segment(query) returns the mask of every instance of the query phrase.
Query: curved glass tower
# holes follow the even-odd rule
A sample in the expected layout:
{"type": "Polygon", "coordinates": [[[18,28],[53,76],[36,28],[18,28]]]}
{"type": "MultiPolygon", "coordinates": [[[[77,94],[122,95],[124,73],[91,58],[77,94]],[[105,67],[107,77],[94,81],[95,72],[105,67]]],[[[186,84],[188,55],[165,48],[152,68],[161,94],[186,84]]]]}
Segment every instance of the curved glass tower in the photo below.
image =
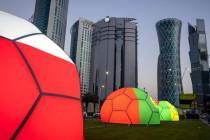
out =
{"type": "Polygon", "coordinates": [[[179,96],[182,92],[183,94],[182,81],[181,73],[180,58],[180,40],[181,28],[182,24],[180,20],[172,18],[167,18],[169,19],[163,19],[156,23],[156,27],[159,43],[160,53],[158,59],[158,71],[157,75],[158,81],[158,99],[161,100],[166,100],[168,101],[177,107],[179,106],[179,96]]]}

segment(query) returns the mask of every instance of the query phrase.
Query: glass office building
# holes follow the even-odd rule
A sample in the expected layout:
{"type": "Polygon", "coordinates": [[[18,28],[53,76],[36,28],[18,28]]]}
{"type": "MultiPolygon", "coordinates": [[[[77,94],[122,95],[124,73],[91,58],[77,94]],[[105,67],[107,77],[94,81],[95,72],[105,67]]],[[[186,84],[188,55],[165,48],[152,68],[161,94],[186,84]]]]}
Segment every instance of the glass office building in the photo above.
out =
{"type": "Polygon", "coordinates": [[[69,0],[36,0],[35,10],[33,20],[34,25],[35,25],[45,34],[59,46],[63,49],[64,49],[65,40],[66,28],[67,20],[68,8],[68,4],[69,0]]]}
{"type": "Polygon", "coordinates": [[[80,76],[80,83],[81,95],[87,94],[89,92],[90,70],[91,49],[91,45],[93,28],[93,26],[92,28],[93,22],[90,21],[82,18],[79,19],[79,20],[74,23],[71,29],[71,39],[70,56],[72,60],[76,65],[80,76]]]}
{"type": "Polygon", "coordinates": [[[156,28],[159,42],[159,46],[160,52],[158,59],[158,71],[157,75],[158,81],[158,99],[161,100],[166,100],[168,101],[177,107],[179,106],[179,95],[183,93],[182,82],[181,72],[180,59],[180,44],[181,28],[182,24],[180,20],[172,18],[167,18],[169,19],[163,19],[156,23],[156,28]]]}
{"type": "Polygon", "coordinates": [[[196,20],[196,24],[197,25],[193,26],[189,24],[188,23],[188,27],[189,37],[188,36],[189,42],[190,50],[189,54],[191,63],[191,76],[193,91],[197,96],[197,102],[198,108],[202,110],[205,109],[205,103],[208,99],[210,102],[210,90],[209,86],[210,82],[209,78],[209,67],[208,56],[207,45],[205,28],[205,24],[203,19],[198,19],[196,20]]]}
{"type": "Polygon", "coordinates": [[[123,18],[111,17],[107,17],[101,20],[94,24],[93,28],[92,47],[91,65],[90,88],[90,92],[94,94],[98,94],[101,99],[104,99],[108,94],[117,89],[124,87],[137,87],[137,28],[137,24],[133,18],[123,18]]]}

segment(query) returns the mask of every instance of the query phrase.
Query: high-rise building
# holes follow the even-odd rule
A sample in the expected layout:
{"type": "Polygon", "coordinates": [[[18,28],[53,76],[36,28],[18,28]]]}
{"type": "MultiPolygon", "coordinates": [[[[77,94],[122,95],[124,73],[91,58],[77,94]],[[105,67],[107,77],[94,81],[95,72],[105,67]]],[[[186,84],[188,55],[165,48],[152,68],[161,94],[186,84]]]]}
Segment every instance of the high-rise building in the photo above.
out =
{"type": "Polygon", "coordinates": [[[34,14],[33,23],[45,34],[52,40],[57,44],[63,49],[64,49],[65,40],[66,28],[67,21],[68,5],[69,0],[36,0],[35,10],[34,14]]]}
{"type": "Polygon", "coordinates": [[[94,24],[93,29],[92,46],[91,67],[90,88],[90,92],[94,94],[98,94],[101,99],[103,99],[111,92],[122,87],[137,87],[137,28],[137,23],[133,21],[136,19],[130,18],[105,17],[107,18],[101,20],[94,24]]]}
{"type": "Polygon", "coordinates": [[[93,27],[92,28],[93,22],[87,20],[82,18],[79,19],[79,20],[74,23],[71,29],[71,41],[70,56],[72,60],[73,60],[77,67],[80,77],[81,94],[83,95],[89,92],[89,84],[90,78],[89,80],[90,74],[90,68],[91,50],[91,46],[93,27]]]}
{"type": "Polygon", "coordinates": [[[27,20],[32,23],[33,23],[34,15],[32,13],[32,16],[27,20]]]}
{"type": "Polygon", "coordinates": [[[161,100],[166,100],[168,101],[177,107],[179,106],[179,95],[183,93],[182,82],[181,72],[180,59],[180,40],[181,28],[182,24],[180,20],[172,18],[167,18],[169,19],[163,19],[156,23],[157,34],[158,36],[160,53],[158,59],[158,71],[157,75],[158,81],[158,99],[161,100]]]}
{"type": "Polygon", "coordinates": [[[197,25],[193,26],[189,24],[188,26],[189,38],[190,51],[189,53],[191,64],[191,76],[193,91],[197,96],[197,102],[198,106],[200,109],[204,109],[205,107],[205,103],[208,98],[210,98],[210,91],[209,84],[210,86],[209,73],[209,69],[208,56],[207,45],[205,29],[205,24],[203,19],[198,19],[196,20],[196,24],[197,25]]]}

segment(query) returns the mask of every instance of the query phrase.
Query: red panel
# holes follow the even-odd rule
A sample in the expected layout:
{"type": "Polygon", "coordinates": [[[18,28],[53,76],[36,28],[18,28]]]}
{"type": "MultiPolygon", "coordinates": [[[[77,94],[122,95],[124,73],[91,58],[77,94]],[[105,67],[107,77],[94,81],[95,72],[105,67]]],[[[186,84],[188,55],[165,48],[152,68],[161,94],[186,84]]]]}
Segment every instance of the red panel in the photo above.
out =
{"type": "Polygon", "coordinates": [[[123,94],[120,95],[116,97],[112,100],[113,104],[113,110],[119,110],[126,111],[130,102],[131,102],[131,99],[127,96],[123,94]]]}
{"type": "Polygon", "coordinates": [[[17,139],[15,140],[83,140],[83,121],[82,114],[81,105],[80,101],[76,100],[52,96],[43,96],[40,101],[36,108],[17,137],[17,139]]]}
{"type": "Polygon", "coordinates": [[[139,105],[139,100],[133,100],[129,106],[127,112],[131,120],[132,124],[140,124],[140,120],[139,105]]]}
{"type": "Polygon", "coordinates": [[[127,112],[121,111],[113,111],[111,116],[110,121],[111,123],[115,123],[130,124],[131,123],[126,113],[127,112]]]}
{"type": "Polygon", "coordinates": [[[100,117],[102,122],[108,122],[112,111],[112,101],[110,100],[105,100],[105,102],[104,102],[100,112],[100,117]]]}
{"type": "Polygon", "coordinates": [[[121,94],[123,94],[126,89],[127,88],[122,88],[120,89],[119,89],[111,93],[107,98],[108,99],[112,99],[120,95],[121,94]]]}
{"type": "Polygon", "coordinates": [[[29,70],[20,54],[11,41],[4,38],[0,37],[0,66],[1,64],[0,71],[0,134],[0,139],[6,140],[11,138],[11,137],[19,126],[31,107],[35,101],[39,94],[38,89],[29,70]]]}
{"type": "Polygon", "coordinates": [[[75,65],[62,59],[37,49],[21,43],[18,43],[18,44],[23,52],[27,59],[30,63],[39,82],[43,91],[44,92],[61,94],[75,97],[80,98],[80,92],[79,77],[75,65]]]}
{"type": "Polygon", "coordinates": [[[133,88],[126,88],[125,92],[123,93],[128,96],[132,99],[138,99],[138,98],[134,92],[133,88]]]}

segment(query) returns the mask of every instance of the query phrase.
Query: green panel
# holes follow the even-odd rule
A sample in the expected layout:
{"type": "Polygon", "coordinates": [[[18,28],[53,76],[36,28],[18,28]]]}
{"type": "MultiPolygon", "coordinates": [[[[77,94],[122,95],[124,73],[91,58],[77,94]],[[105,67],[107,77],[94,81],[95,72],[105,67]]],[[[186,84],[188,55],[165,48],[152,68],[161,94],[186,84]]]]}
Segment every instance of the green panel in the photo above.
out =
{"type": "Polygon", "coordinates": [[[149,123],[150,124],[160,124],[160,116],[159,112],[153,112],[151,119],[149,123]]]}
{"type": "Polygon", "coordinates": [[[161,113],[162,118],[163,116],[163,121],[171,121],[172,120],[171,116],[171,112],[170,109],[163,109],[161,113]]]}
{"type": "Polygon", "coordinates": [[[160,121],[163,121],[164,120],[161,113],[159,113],[160,115],[160,121]]]}
{"type": "Polygon", "coordinates": [[[147,96],[147,94],[143,91],[137,88],[133,88],[135,93],[138,98],[138,99],[143,100],[145,100],[147,96]]]}
{"type": "Polygon", "coordinates": [[[167,108],[167,105],[165,101],[160,101],[159,103],[159,107],[163,108],[167,108]]]}
{"type": "Polygon", "coordinates": [[[151,97],[149,96],[147,96],[146,100],[148,104],[152,110],[153,111],[158,112],[158,107],[156,107],[156,105],[151,101],[151,97]]]}
{"type": "Polygon", "coordinates": [[[146,101],[141,100],[139,101],[139,105],[140,119],[140,124],[148,124],[151,116],[152,114],[152,112],[150,108],[146,102],[146,101]]]}

